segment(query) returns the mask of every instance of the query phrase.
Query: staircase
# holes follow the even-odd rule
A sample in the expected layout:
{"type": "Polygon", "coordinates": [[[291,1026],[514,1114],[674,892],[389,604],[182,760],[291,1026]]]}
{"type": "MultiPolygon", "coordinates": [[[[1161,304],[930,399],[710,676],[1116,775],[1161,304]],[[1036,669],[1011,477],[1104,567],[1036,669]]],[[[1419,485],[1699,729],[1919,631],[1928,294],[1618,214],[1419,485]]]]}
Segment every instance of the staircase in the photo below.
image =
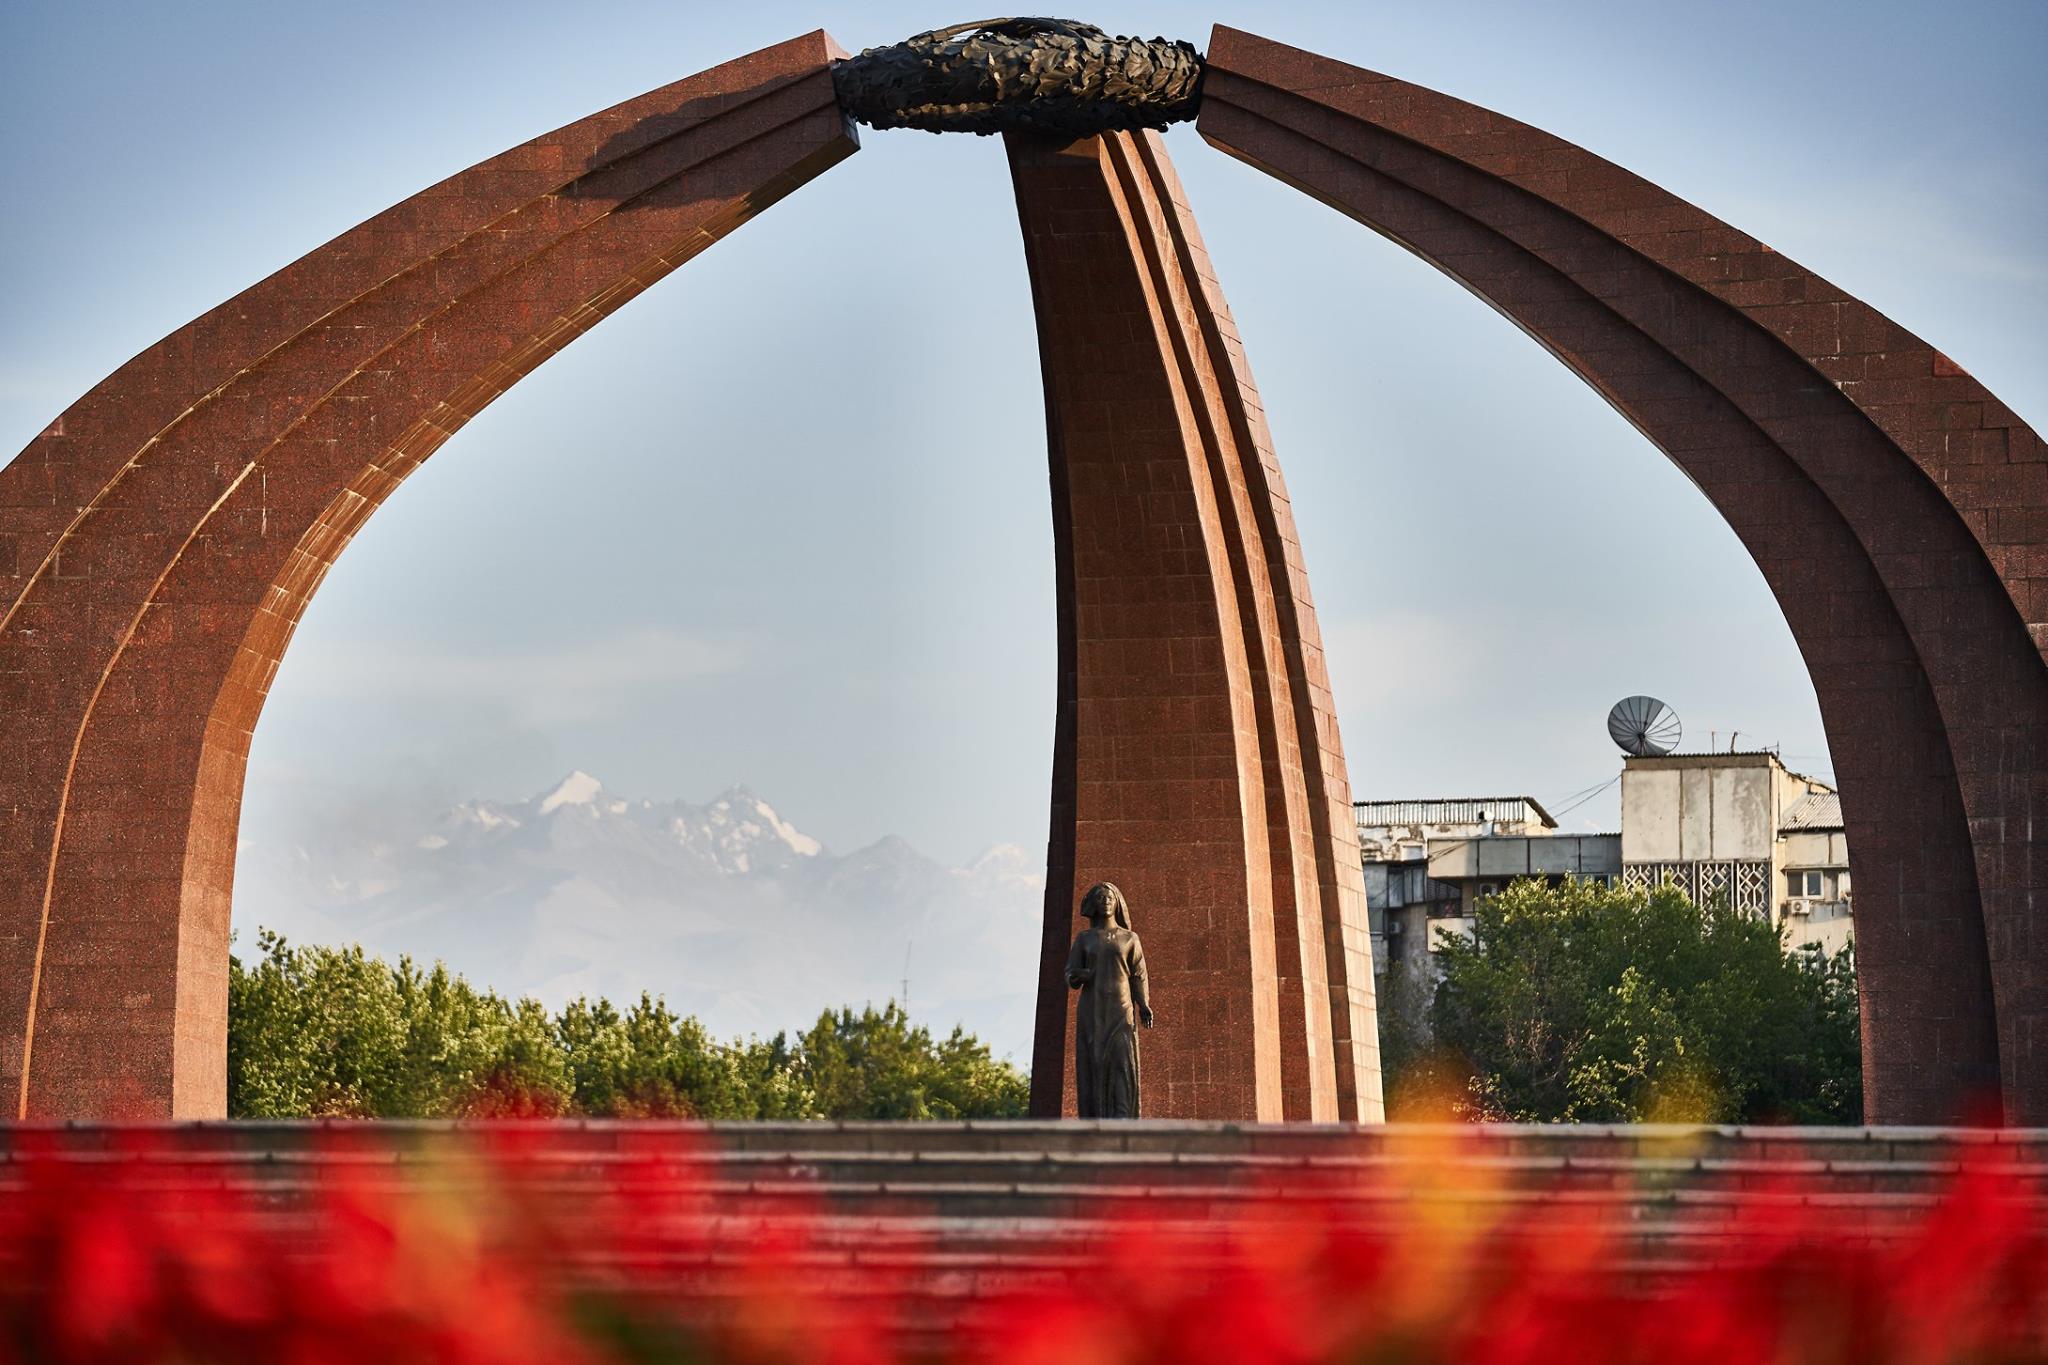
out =
{"type": "Polygon", "coordinates": [[[990,1296],[1066,1287],[1102,1249],[1136,1236],[1154,1244],[1218,1226],[1287,1231],[1297,1224],[1405,1239],[1421,1219],[1509,1229],[1496,1252],[1555,1233],[1567,1219],[1597,1220],[1613,1234],[1608,1260],[1645,1288],[1679,1267],[1741,1255],[1759,1208],[1818,1217],[1834,1239],[1871,1245],[1901,1236],[1968,1163],[2006,1167],[2012,1193],[2047,1219],[2048,1130],[1607,1126],[1370,1127],[1175,1122],[713,1123],[567,1122],[535,1124],[281,1122],[0,1127],[0,1204],[27,1183],[32,1151],[137,1194],[207,1191],[273,1226],[292,1227],[334,1182],[384,1201],[504,1199],[504,1181],[472,1157],[479,1145],[518,1153],[517,1199],[534,1216],[634,1233],[580,1241],[548,1273],[658,1297],[715,1317],[732,1295],[732,1272],[771,1244],[814,1296],[890,1303],[896,1330],[937,1339],[990,1296]]]}

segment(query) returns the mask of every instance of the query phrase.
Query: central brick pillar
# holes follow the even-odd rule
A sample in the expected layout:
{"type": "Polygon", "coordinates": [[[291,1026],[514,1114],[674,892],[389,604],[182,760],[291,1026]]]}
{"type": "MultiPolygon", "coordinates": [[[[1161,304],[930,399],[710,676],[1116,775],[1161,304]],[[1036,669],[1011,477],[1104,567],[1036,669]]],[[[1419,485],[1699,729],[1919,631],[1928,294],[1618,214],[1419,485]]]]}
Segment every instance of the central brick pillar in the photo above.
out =
{"type": "Polygon", "coordinates": [[[1058,581],[1060,666],[1046,910],[1033,1067],[1034,1114],[1073,1114],[1072,1005],[1062,976],[1080,892],[1099,879],[1126,890],[1148,960],[1160,1026],[1143,1036],[1142,1098],[1146,1116],[1260,1120],[1381,1118],[1369,940],[1344,761],[1297,539],[1250,372],[1184,197],[1157,135],[1117,133],[1067,143],[1013,134],[1007,141],[1035,300],[1046,401],[1058,581]]]}

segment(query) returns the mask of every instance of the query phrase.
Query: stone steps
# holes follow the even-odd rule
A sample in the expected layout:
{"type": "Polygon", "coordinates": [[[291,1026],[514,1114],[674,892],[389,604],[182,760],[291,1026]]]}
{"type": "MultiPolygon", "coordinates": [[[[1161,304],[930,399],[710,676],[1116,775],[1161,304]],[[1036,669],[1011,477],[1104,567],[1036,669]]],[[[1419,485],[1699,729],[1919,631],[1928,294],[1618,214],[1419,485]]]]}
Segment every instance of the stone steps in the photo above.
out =
{"type": "Polygon", "coordinates": [[[1801,1197],[1931,1195],[1969,1162],[1991,1161],[2035,1181],[2048,1172],[2048,1132],[1921,1129],[1778,1129],[1528,1126],[1433,1128],[1171,1124],[646,1124],[476,1125],[322,1122],[124,1126],[18,1125],[0,1129],[0,1185],[25,1154],[50,1147],[69,1163],[123,1167],[125,1179],[257,1186],[279,1191],[338,1175],[410,1185],[478,1178],[474,1147],[518,1152],[530,1186],[568,1193],[641,1180],[723,1196],[809,1194],[841,1202],[872,1198],[1068,1200],[1247,1202],[1257,1198],[1369,1201],[1421,1185],[1444,1197],[1509,1198],[1528,1190],[1547,1198],[1614,1191],[1636,1200],[1768,1191],[1796,1181],[1801,1197]]]}
{"type": "MultiPolygon", "coordinates": [[[[1101,1186],[1125,1195],[1373,1187],[1429,1174],[1435,1183],[1569,1190],[1767,1189],[1793,1179],[1807,1192],[1920,1193],[1937,1189],[1969,1160],[1992,1160],[2034,1178],[2048,1171],[2048,1136],[2025,1132],[1961,1133],[1951,1130],[1670,1130],[1499,1128],[1426,1130],[1217,1129],[1191,1124],[1137,1133],[1065,1131],[1080,1124],[987,1129],[977,1125],[574,1125],[559,1127],[483,1126],[467,1131],[520,1154],[527,1168],[565,1186],[645,1178],[682,1163],[724,1188],[793,1185],[822,1192],[868,1188],[889,1196],[918,1189],[1101,1186]]],[[[282,1186],[331,1174],[387,1172],[395,1179],[457,1178],[469,1163],[449,1124],[188,1125],[153,1129],[20,1126],[0,1131],[0,1182],[14,1156],[54,1143],[69,1162],[119,1165],[182,1180],[247,1179],[282,1186]]]]}
{"type": "MultiPolygon", "coordinates": [[[[907,1337],[939,1341],[992,1295],[1073,1287],[1089,1250],[1142,1224],[1146,1236],[1183,1241],[1225,1220],[1256,1237],[1301,1224],[1400,1238],[1426,1216],[1508,1228],[1490,1254],[1508,1256],[1580,1215],[1611,1230],[1608,1270],[1648,1289],[1681,1267],[1736,1257],[1759,1209],[1820,1217],[1842,1245],[1885,1245],[1970,1162],[2008,1167],[2018,1191],[2048,1219],[2048,1131],[1517,1126],[1434,1128],[1145,1123],[776,1124],[573,1123],[496,1125],[303,1123],[0,1127],[0,1200],[19,1186],[37,1150],[138,1191],[217,1190],[269,1230],[295,1235],[319,1186],[337,1179],[379,1198],[490,1198],[487,1148],[519,1154],[519,1196],[548,1217],[627,1207],[645,1237],[631,1249],[590,1245],[567,1254],[555,1270],[564,1280],[653,1297],[707,1321],[731,1310],[732,1274],[758,1245],[775,1244],[813,1296],[886,1307],[907,1337]]],[[[1180,1271],[1202,1274],[1199,1249],[1180,1271]]]]}
{"type": "Polygon", "coordinates": [[[2017,1149],[2048,1157],[2048,1129],[1531,1124],[1439,1125],[1270,1124],[1163,1120],[1111,1121],[974,1120],[950,1122],[802,1121],[766,1122],[576,1120],[472,1123],[425,1120],[267,1120],[129,1124],[27,1122],[0,1126],[0,1154],[41,1137],[57,1137],[68,1152],[116,1148],[133,1139],[175,1140],[188,1149],[279,1153],[372,1134],[380,1146],[402,1147],[454,1133],[534,1136],[549,1150],[668,1150],[688,1144],[717,1151],[880,1151],[1281,1155],[1347,1155],[1450,1145],[1502,1154],[1658,1155],[1680,1147],[1705,1154],[1748,1153],[1765,1159],[1799,1152],[1822,1159],[1874,1152],[1879,1159],[1915,1151],[2017,1149]]]}
{"type": "Polygon", "coordinates": [[[160,1127],[21,1125],[0,1130],[0,1190],[12,1182],[26,1153],[52,1147],[67,1162],[120,1169],[133,1185],[200,1185],[286,1200],[334,1176],[386,1191],[458,1187],[485,1177],[468,1140],[520,1154],[524,1188],[539,1197],[571,1199],[657,1181],[666,1193],[770,1205],[801,1202],[832,1210],[921,1208],[941,1217],[1111,1218],[1145,1214],[1241,1215],[1307,1202],[1364,1213],[1426,1193],[1437,1202],[1500,1206],[1542,1200],[1700,1214],[1716,1206],[1759,1197],[1851,1209],[1911,1207],[1932,1197],[1970,1161],[1993,1161],[2037,1185],[2048,1172],[2048,1132],[2018,1130],[1545,1127],[1421,1128],[1184,1124],[629,1124],[582,1122],[557,1125],[348,1124],[174,1124],[160,1127]]]}

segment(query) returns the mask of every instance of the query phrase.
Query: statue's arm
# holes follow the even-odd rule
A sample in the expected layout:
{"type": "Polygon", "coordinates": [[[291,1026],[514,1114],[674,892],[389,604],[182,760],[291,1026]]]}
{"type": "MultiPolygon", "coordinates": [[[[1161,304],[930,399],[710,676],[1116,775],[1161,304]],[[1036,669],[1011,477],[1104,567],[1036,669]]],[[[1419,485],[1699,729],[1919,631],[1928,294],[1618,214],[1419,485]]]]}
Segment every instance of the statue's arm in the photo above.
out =
{"type": "Polygon", "coordinates": [[[1152,1024],[1154,1016],[1149,1003],[1148,981],[1141,941],[1132,934],[1130,944],[1127,966],[1133,1000],[1137,1008],[1141,1024],[1148,1029],[1152,1024]]]}
{"type": "Polygon", "coordinates": [[[1070,989],[1079,989],[1092,978],[1092,971],[1087,965],[1087,959],[1084,947],[1084,937],[1077,937],[1072,945],[1066,971],[1066,979],[1070,989]]]}

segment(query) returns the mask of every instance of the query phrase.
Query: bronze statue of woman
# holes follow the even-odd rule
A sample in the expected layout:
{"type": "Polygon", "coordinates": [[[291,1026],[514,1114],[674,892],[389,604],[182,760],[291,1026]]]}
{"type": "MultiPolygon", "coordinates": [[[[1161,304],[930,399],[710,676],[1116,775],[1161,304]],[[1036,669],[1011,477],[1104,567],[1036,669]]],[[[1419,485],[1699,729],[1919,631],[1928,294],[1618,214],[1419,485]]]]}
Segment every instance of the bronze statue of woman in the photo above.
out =
{"type": "Polygon", "coordinates": [[[1127,901],[1116,885],[1105,882],[1093,885],[1084,896],[1080,912],[1091,924],[1073,942],[1067,969],[1068,987],[1079,990],[1076,1043],[1076,1097],[1080,1118],[1136,1118],[1140,1116],[1140,1051],[1136,1028],[1153,1024],[1142,945],[1131,927],[1127,901]]]}

